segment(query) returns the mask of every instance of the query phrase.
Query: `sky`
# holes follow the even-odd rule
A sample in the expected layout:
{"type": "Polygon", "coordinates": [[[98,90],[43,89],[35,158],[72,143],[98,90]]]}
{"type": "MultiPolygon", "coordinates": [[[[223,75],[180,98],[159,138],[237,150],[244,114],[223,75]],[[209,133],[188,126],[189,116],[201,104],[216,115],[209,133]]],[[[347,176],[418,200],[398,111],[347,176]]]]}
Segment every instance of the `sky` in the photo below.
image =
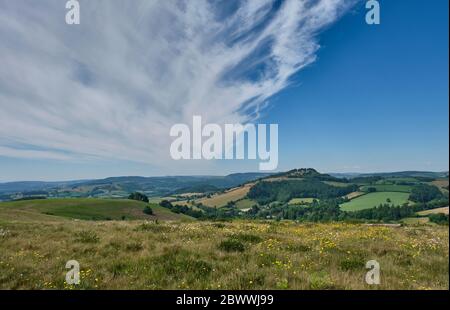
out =
{"type": "Polygon", "coordinates": [[[427,7],[424,0],[380,0],[381,25],[368,25],[365,21],[365,1],[345,0],[279,1],[275,0],[249,1],[128,1],[110,0],[80,1],[81,25],[66,25],[64,1],[50,0],[38,1],[0,1],[0,181],[85,179],[124,175],[215,175],[258,170],[258,160],[173,160],[170,156],[170,127],[177,123],[191,123],[193,115],[201,115],[205,123],[252,123],[279,124],[279,162],[278,171],[309,166],[323,172],[374,172],[412,170],[447,171],[449,158],[448,77],[448,0],[437,0],[427,7]]]}

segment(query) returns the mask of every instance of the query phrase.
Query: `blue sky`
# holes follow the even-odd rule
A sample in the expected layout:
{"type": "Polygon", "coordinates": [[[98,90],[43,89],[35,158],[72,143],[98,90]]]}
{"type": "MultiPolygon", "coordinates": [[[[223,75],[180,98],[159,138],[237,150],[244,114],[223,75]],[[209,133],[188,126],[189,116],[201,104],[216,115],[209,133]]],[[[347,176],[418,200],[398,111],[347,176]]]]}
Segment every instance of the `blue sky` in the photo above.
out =
{"type": "Polygon", "coordinates": [[[43,6],[25,0],[0,4],[0,54],[5,55],[0,76],[0,181],[27,180],[61,180],[126,175],[222,174],[257,170],[258,161],[191,161],[173,162],[168,156],[170,139],[167,126],[190,119],[193,113],[200,113],[211,122],[254,122],[279,124],[279,171],[307,166],[328,172],[368,172],[414,170],[448,171],[448,1],[438,0],[426,7],[422,0],[381,1],[381,25],[370,26],[365,23],[364,1],[311,1],[312,6],[301,7],[297,2],[252,1],[249,5],[224,6],[219,2],[198,2],[192,7],[167,2],[150,5],[144,1],[122,7],[112,5],[113,1],[81,2],[81,26],[63,25],[65,10],[54,1],[43,1],[43,6]],[[256,115],[234,112],[249,102],[256,115]]]}

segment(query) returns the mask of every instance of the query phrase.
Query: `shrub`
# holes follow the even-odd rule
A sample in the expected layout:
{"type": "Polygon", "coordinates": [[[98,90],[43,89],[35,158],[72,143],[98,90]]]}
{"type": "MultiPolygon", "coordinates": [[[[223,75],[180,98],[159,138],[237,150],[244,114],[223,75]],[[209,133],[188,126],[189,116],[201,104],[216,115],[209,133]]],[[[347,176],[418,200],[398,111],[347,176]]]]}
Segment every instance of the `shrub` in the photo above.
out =
{"type": "Polygon", "coordinates": [[[170,227],[162,225],[155,223],[143,223],[135,228],[136,231],[150,231],[155,233],[166,232],[170,230],[170,227]]]}
{"type": "Polygon", "coordinates": [[[243,243],[235,239],[227,239],[229,240],[222,241],[219,245],[219,249],[224,251],[227,252],[243,252],[245,249],[245,247],[243,243]]]}
{"type": "Polygon", "coordinates": [[[431,222],[441,225],[448,225],[449,223],[449,215],[444,214],[440,213],[438,214],[431,214],[428,216],[431,222]]]}
{"type": "Polygon", "coordinates": [[[129,251],[135,252],[139,251],[143,249],[143,245],[139,242],[135,241],[137,242],[133,242],[126,245],[126,250],[129,251]]]}
{"type": "Polygon", "coordinates": [[[172,209],[173,207],[173,205],[167,200],[162,200],[159,204],[160,206],[165,208],[172,209]]]}
{"type": "Polygon", "coordinates": [[[165,276],[170,276],[179,278],[183,276],[192,281],[198,280],[198,278],[204,278],[209,276],[213,269],[211,264],[205,261],[200,259],[195,255],[193,253],[183,249],[177,248],[170,248],[165,250],[165,253],[157,257],[153,258],[152,263],[155,266],[162,269],[165,276]]]}
{"type": "Polygon", "coordinates": [[[78,241],[84,243],[95,243],[99,242],[99,238],[95,232],[91,231],[81,231],[77,233],[76,234],[76,241],[78,241]]]}
{"type": "Polygon", "coordinates": [[[329,275],[324,272],[318,272],[312,274],[309,279],[309,285],[311,289],[316,290],[320,290],[333,289],[336,287],[335,286],[329,275]]]}
{"type": "Polygon", "coordinates": [[[149,215],[153,215],[153,211],[151,207],[149,206],[145,206],[144,210],[142,211],[146,214],[149,215]]]}
{"type": "Polygon", "coordinates": [[[354,259],[346,259],[340,262],[340,268],[345,271],[360,269],[365,267],[364,262],[360,259],[352,258],[354,259]]]}
{"type": "Polygon", "coordinates": [[[426,184],[420,184],[412,188],[412,190],[409,199],[412,201],[421,203],[425,203],[430,201],[434,199],[438,199],[442,197],[442,194],[439,189],[435,186],[430,185],[426,184]]]}
{"type": "Polygon", "coordinates": [[[225,224],[221,223],[212,223],[211,225],[216,228],[225,228],[225,224]]]}
{"type": "Polygon", "coordinates": [[[287,250],[291,252],[307,252],[311,250],[312,249],[308,246],[303,244],[291,244],[286,247],[286,251],[287,250]]]}
{"type": "Polygon", "coordinates": [[[149,200],[148,197],[146,195],[139,192],[132,192],[128,197],[128,199],[140,201],[147,202],[148,204],[149,200]]]}
{"type": "Polygon", "coordinates": [[[237,234],[233,236],[232,235],[232,239],[235,239],[239,241],[253,243],[258,243],[262,241],[262,238],[256,235],[250,234],[244,234],[240,233],[242,234],[237,234]]]}
{"type": "Polygon", "coordinates": [[[114,278],[115,277],[124,274],[126,271],[130,266],[122,262],[116,262],[112,264],[108,269],[112,274],[114,278]]]}

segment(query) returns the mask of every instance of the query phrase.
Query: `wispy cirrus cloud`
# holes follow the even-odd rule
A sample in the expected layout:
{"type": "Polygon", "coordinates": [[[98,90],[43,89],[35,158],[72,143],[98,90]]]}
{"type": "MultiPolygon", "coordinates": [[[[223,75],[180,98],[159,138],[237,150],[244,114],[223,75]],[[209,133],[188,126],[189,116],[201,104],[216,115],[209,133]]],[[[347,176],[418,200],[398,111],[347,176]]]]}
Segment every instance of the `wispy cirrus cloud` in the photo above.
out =
{"type": "Polygon", "coordinates": [[[109,0],[81,1],[81,25],[66,26],[64,1],[32,1],[22,0],[0,2],[0,156],[49,158],[53,159],[106,158],[163,164],[169,159],[169,128],[176,123],[191,123],[193,113],[200,115],[208,122],[244,122],[258,118],[268,99],[289,85],[289,80],[292,75],[314,61],[319,47],[317,36],[320,31],[338,19],[356,1],[352,0],[230,1],[113,1],[109,0]]]}

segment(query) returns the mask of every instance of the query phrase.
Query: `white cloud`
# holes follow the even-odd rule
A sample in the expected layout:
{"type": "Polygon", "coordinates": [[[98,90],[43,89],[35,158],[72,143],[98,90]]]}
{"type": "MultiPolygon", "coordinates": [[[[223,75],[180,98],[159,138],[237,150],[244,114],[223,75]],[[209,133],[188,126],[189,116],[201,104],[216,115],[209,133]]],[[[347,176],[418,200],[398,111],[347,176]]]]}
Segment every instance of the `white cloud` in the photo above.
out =
{"type": "Polygon", "coordinates": [[[169,129],[175,122],[191,123],[193,113],[201,115],[206,122],[244,122],[257,118],[267,99],[287,86],[292,75],[315,60],[318,47],[317,34],[347,10],[354,0],[337,0],[285,1],[279,9],[272,9],[273,1],[265,0],[238,1],[239,7],[232,8],[229,1],[165,1],[123,1],[98,0],[94,1],[81,1],[81,25],[65,25],[65,1],[1,1],[0,9],[0,155],[19,157],[34,156],[65,160],[69,158],[103,158],[122,159],[155,164],[173,164],[169,159],[169,129]],[[30,145],[40,150],[28,150],[22,145],[30,145]]]}

